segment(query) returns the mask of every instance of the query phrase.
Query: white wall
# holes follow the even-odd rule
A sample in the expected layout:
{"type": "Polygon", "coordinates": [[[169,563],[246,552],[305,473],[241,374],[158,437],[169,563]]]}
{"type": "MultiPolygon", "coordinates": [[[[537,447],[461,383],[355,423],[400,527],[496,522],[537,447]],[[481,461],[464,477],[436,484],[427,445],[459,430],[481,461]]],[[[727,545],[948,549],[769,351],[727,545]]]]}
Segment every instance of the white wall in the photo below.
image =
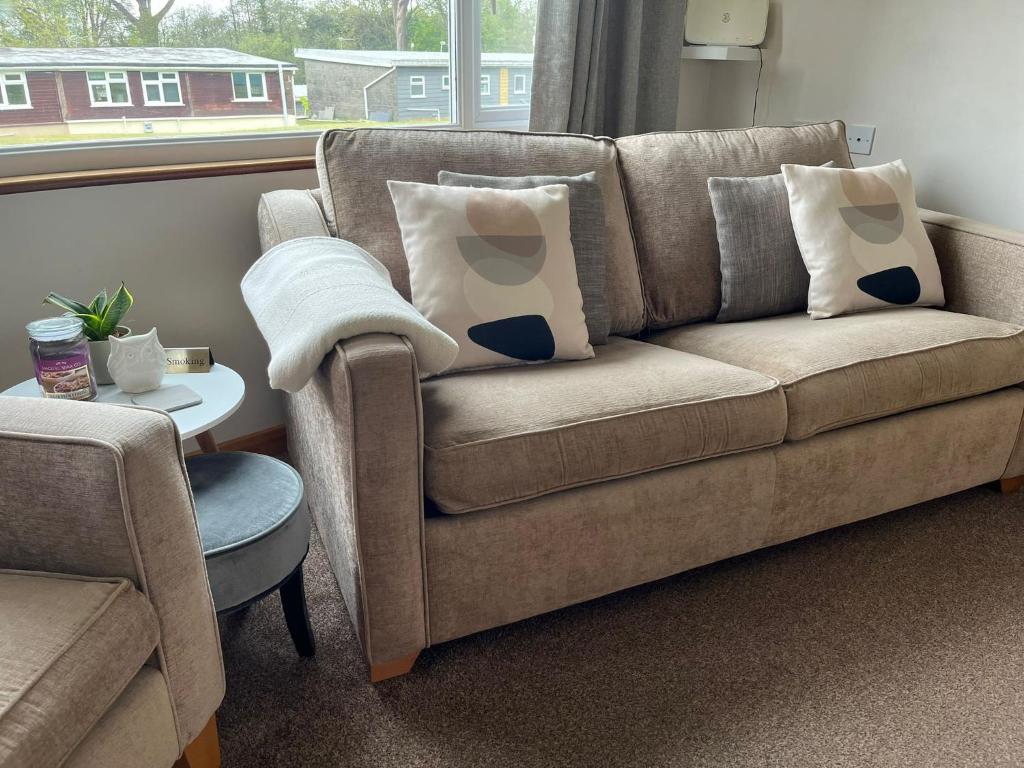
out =
{"type": "MultiPolygon", "coordinates": [[[[857,165],[872,165],[903,157],[914,174],[920,205],[1024,230],[1024,1],[1012,0],[771,0],[771,13],[756,123],[776,125],[841,118],[850,123],[878,126],[872,156],[854,156],[857,165]]],[[[682,66],[679,127],[684,129],[750,126],[758,63],[685,61],[682,66]]]]}
{"type": "Polygon", "coordinates": [[[309,171],[134,184],[0,196],[0,390],[33,375],[24,326],[29,320],[57,313],[39,302],[51,290],[88,300],[103,286],[111,290],[123,279],[137,300],[126,321],[135,331],[147,331],[155,325],[164,346],[212,346],[216,359],[238,370],[247,384],[247,396],[239,412],[213,432],[220,441],[282,423],[280,396],[267,387],[268,351],[242,301],[238,282],[259,254],[256,215],[258,196],[266,190],[316,186],[315,173],[309,171]]]}

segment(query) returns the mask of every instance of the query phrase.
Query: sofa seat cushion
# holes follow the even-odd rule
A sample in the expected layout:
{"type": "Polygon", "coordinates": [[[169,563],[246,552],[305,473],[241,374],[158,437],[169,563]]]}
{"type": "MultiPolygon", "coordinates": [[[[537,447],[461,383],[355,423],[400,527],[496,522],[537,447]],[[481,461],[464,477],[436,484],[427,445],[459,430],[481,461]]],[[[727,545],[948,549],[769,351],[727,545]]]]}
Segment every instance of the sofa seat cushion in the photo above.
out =
{"type": "Polygon", "coordinates": [[[779,379],[785,392],[789,416],[786,440],[799,440],[833,429],[939,403],[953,401],[1004,388],[1024,381],[1024,328],[993,320],[933,309],[911,307],[861,313],[824,320],[811,320],[805,313],[732,324],[707,324],[679,327],[652,335],[651,343],[704,356],[753,370],[779,379]]]}
{"type": "Polygon", "coordinates": [[[0,766],[11,767],[60,765],[91,730],[143,666],[157,645],[159,633],[156,617],[149,601],[126,580],[103,580],[0,569],[0,766]]]}
{"type": "Polygon", "coordinates": [[[775,379],[742,368],[624,338],[611,338],[607,345],[595,348],[595,359],[460,373],[423,382],[424,455],[424,492],[443,512],[458,513],[487,508],[604,480],[632,475],[659,468],[780,443],[786,430],[785,400],[775,379]]]}

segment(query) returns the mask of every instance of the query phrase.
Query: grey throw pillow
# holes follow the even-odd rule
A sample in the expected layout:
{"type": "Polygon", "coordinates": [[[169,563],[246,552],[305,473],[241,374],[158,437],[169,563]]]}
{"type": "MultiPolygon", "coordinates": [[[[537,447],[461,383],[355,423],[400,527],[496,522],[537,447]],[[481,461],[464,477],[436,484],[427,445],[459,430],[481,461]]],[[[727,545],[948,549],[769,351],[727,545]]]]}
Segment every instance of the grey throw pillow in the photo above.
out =
{"type": "Polygon", "coordinates": [[[537,176],[507,177],[464,174],[441,170],[438,174],[438,183],[443,186],[453,186],[518,190],[563,183],[569,187],[570,231],[576,265],[577,277],[583,300],[583,308],[591,346],[605,344],[609,335],[610,317],[607,296],[607,246],[604,199],[596,174],[592,172],[576,176],[537,176]]]}
{"type": "Polygon", "coordinates": [[[781,174],[743,178],[713,177],[707,181],[716,223],[720,254],[722,302],[716,322],[734,322],[807,310],[810,279],[794,233],[786,185],[781,174]]]}

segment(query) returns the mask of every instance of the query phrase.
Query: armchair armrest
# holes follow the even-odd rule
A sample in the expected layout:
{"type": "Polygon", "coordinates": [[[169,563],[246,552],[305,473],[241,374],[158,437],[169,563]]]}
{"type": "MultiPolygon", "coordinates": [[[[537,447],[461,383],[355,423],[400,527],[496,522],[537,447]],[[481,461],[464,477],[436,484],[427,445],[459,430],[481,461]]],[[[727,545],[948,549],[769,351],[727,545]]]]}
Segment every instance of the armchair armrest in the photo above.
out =
{"type": "Polygon", "coordinates": [[[218,630],[176,427],[166,413],[102,404],[0,396],[0,567],[84,576],[127,577],[148,599],[156,613],[160,634],[156,657],[170,689],[180,749],[194,740],[219,705],[225,688],[218,630]]]}
{"type": "Polygon", "coordinates": [[[324,215],[318,192],[306,190],[277,190],[262,195],[258,207],[258,216],[261,253],[264,253],[274,246],[291,239],[313,236],[332,236],[324,215]]]}
{"type": "Polygon", "coordinates": [[[368,334],[339,342],[303,389],[286,397],[289,451],[306,481],[307,499],[344,598],[370,664],[372,676],[389,663],[412,656],[429,643],[424,568],[424,517],[422,489],[422,425],[420,392],[416,359],[408,339],[390,334],[368,334]]]}
{"type": "Polygon", "coordinates": [[[980,316],[1024,326],[1024,233],[999,228],[972,220],[922,209],[920,213],[934,247],[942,275],[948,310],[980,316]]]}

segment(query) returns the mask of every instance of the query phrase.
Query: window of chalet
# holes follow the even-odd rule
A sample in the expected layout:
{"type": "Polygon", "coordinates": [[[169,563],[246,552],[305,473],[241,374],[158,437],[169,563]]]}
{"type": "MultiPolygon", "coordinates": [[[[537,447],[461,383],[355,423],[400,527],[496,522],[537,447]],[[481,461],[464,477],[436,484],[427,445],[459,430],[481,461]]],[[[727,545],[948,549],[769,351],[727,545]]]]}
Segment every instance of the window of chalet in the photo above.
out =
{"type": "Polygon", "coordinates": [[[174,105],[181,105],[182,103],[179,75],[177,71],[142,71],[141,75],[143,84],[145,106],[174,105]]]}
{"type": "Polygon", "coordinates": [[[410,94],[410,98],[425,98],[426,94],[425,80],[425,76],[410,76],[409,80],[410,94]]]}
{"type": "Polygon", "coordinates": [[[450,75],[443,75],[441,84],[442,90],[446,91],[450,91],[450,75]]]}
{"type": "Polygon", "coordinates": [[[87,76],[91,106],[106,106],[131,105],[131,102],[126,72],[122,71],[88,71],[87,76]]]}
{"type": "Polygon", "coordinates": [[[264,72],[233,72],[232,77],[234,101],[268,101],[264,72]]]}
{"type": "Polygon", "coordinates": [[[1,72],[0,77],[0,109],[27,109],[31,107],[26,77],[23,72],[1,72]]]}
{"type": "Polygon", "coordinates": [[[522,74],[515,74],[513,81],[513,95],[524,95],[527,91],[526,76],[522,74]]]}
{"type": "Polygon", "coordinates": [[[483,75],[481,77],[480,94],[483,96],[489,96],[491,93],[491,79],[489,75],[483,75]]]}

